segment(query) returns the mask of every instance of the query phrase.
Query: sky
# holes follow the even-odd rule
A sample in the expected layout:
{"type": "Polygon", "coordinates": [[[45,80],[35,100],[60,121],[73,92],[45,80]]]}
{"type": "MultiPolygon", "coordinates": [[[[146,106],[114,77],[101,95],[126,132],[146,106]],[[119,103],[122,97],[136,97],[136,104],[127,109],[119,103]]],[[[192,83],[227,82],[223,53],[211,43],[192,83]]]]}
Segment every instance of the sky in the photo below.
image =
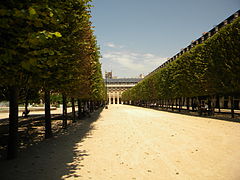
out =
{"type": "Polygon", "coordinates": [[[93,24],[95,33],[102,57],[100,61],[102,65],[102,72],[108,71],[112,71],[114,76],[125,78],[130,77],[137,77],[141,74],[146,75],[158,67],[169,58],[173,57],[176,54],[183,48],[187,47],[192,41],[201,37],[202,33],[208,31],[221,22],[240,9],[240,0],[93,0],[91,11],[92,16],[91,20],[93,24]]]}

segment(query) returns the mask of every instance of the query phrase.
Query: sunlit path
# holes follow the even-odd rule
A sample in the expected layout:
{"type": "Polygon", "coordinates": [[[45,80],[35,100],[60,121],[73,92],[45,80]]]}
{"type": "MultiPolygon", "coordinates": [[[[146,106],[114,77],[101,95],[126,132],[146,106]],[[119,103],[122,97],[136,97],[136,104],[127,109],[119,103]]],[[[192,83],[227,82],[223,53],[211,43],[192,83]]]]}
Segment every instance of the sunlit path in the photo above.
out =
{"type": "Polygon", "coordinates": [[[84,178],[101,179],[194,179],[238,179],[240,167],[238,163],[240,158],[240,136],[239,132],[240,128],[240,124],[209,119],[162,112],[146,109],[120,105],[111,105],[109,110],[105,110],[102,114],[102,118],[95,124],[95,129],[86,141],[78,144],[85,148],[90,156],[84,159],[81,163],[84,167],[80,170],[76,171],[77,174],[81,174],[84,178]]]}
{"type": "MultiPolygon", "coordinates": [[[[54,179],[58,178],[67,179],[117,179],[140,179],[144,180],[167,179],[230,179],[234,180],[240,178],[239,170],[240,148],[240,124],[236,123],[198,117],[159,111],[124,105],[110,105],[108,109],[103,110],[97,120],[91,124],[86,121],[83,126],[70,127],[71,132],[58,138],[44,143],[30,149],[27,153],[30,155],[23,154],[16,162],[14,175],[22,179],[54,179]],[[86,136],[80,135],[84,132],[86,136]]],[[[8,170],[12,173],[14,168],[8,170]]],[[[10,166],[14,166],[13,162],[10,166]]]]}

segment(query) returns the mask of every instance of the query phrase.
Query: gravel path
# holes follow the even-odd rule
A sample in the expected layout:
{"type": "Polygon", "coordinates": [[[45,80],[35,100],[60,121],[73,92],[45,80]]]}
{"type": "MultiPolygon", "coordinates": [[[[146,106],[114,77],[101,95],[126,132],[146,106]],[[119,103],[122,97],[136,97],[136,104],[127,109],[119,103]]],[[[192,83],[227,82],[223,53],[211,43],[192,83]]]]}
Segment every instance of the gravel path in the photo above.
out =
{"type": "Polygon", "coordinates": [[[131,180],[135,179],[144,180],[173,180],[178,179],[189,180],[196,179],[203,180],[207,179],[212,180],[236,180],[240,179],[240,123],[237,123],[179,114],[159,111],[124,105],[110,105],[108,109],[104,109],[99,115],[96,113],[89,119],[79,122],[57,137],[51,139],[43,142],[30,148],[26,151],[21,153],[18,159],[10,161],[4,161],[0,163],[1,175],[5,179],[43,179],[47,180],[68,179],[82,179],[105,180],[111,179],[122,180],[131,180]]]}

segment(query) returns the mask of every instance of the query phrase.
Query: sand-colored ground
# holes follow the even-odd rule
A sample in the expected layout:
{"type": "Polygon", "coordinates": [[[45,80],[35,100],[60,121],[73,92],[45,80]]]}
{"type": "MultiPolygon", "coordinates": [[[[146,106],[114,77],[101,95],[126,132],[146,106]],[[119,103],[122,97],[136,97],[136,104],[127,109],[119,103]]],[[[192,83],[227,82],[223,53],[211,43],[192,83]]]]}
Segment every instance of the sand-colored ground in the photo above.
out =
{"type": "Polygon", "coordinates": [[[202,180],[240,180],[240,123],[237,123],[179,114],[159,111],[123,105],[111,105],[108,109],[104,109],[98,117],[96,112],[90,119],[86,119],[70,127],[67,131],[56,137],[36,145],[21,153],[18,159],[9,161],[0,162],[1,179],[47,180],[68,179],[81,179],[106,180],[110,179],[129,180],[137,179],[146,180],[173,180],[177,179],[188,180],[193,180],[197,179],[202,180]],[[97,121],[92,122],[90,121],[97,119],[97,121]]]}
{"type": "MultiPolygon", "coordinates": [[[[30,111],[29,115],[44,115],[45,111],[44,113],[44,110],[40,111],[39,110],[37,111],[30,111]]],[[[0,120],[3,119],[7,118],[9,117],[9,113],[7,112],[0,112],[0,120]]],[[[62,108],[56,108],[58,109],[51,110],[51,114],[62,114],[62,108]]],[[[22,116],[22,112],[18,111],[20,112],[18,114],[20,118],[22,116]]],[[[71,109],[73,108],[67,108],[67,111],[70,112],[71,112],[71,109]]]]}

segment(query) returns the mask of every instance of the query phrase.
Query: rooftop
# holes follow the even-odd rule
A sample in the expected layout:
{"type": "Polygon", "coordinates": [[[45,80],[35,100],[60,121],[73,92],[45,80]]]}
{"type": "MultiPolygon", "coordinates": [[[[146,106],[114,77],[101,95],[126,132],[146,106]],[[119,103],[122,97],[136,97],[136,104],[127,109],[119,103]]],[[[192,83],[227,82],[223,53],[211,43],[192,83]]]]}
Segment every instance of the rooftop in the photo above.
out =
{"type": "Polygon", "coordinates": [[[107,80],[107,83],[137,83],[143,79],[141,78],[124,78],[110,79],[108,78],[103,80],[106,82],[107,80]]]}

